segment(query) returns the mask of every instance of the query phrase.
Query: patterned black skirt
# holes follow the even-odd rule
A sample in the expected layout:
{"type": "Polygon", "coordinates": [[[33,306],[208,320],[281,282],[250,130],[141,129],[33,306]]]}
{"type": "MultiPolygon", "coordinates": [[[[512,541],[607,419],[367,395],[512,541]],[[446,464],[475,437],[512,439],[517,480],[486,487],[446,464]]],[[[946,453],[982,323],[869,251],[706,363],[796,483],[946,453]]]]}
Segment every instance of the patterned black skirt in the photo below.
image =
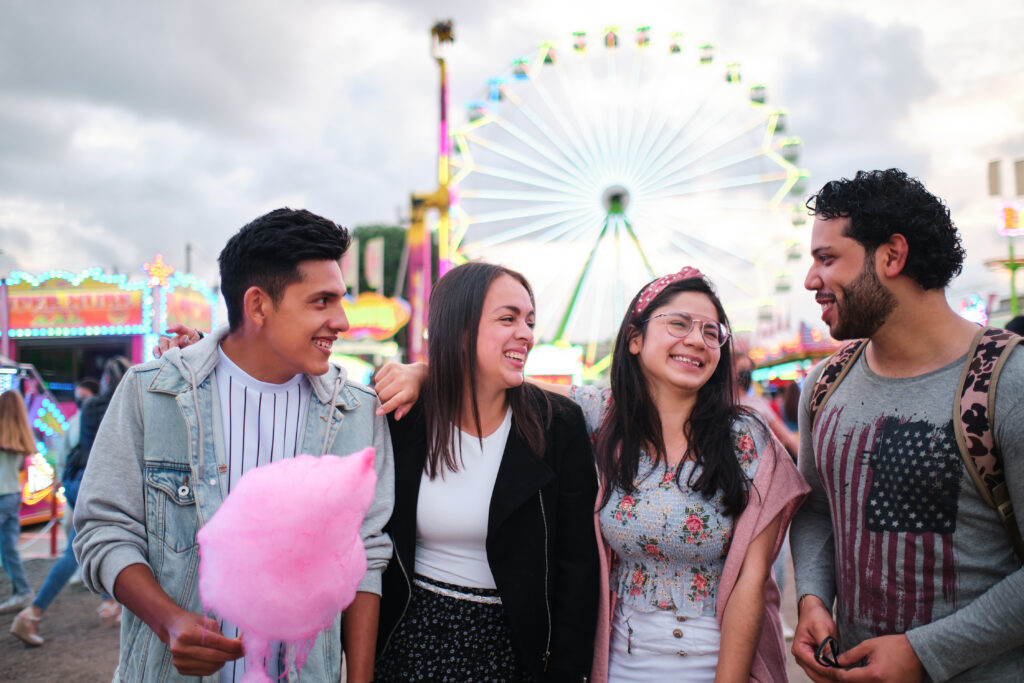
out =
{"type": "Polygon", "coordinates": [[[453,585],[415,575],[410,604],[404,617],[393,634],[386,651],[376,663],[375,681],[379,683],[432,682],[520,682],[537,680],[523,672],[512,649],[510,633],[497,591],[453,585]]]}

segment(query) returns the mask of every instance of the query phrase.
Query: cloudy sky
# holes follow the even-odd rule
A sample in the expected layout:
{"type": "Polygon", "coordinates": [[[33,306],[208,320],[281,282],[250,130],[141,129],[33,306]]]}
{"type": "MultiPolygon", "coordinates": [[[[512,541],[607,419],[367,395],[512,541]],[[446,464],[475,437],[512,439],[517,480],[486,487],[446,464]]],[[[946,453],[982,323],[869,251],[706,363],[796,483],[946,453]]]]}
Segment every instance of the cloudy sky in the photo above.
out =
{"type": "Polygon", "coordinates": [[[649,24],[657,34],[679,31],[716,44],[721,54],[744,65],[744,76],[768,84],[772,102],[789,110],[789,127],[805,142],[801,165],[811,172],[809,189],[862,168],[901,166],[947,200],[965,237],[970,263],[952,294],[1006,292],[1008,277],[989,273],[980,261],[1004,255],[986,185],[986,164],[991,158],[1024,159],[1024,4],[1020,0],[823,2],[819,0],[613,1],[483,0],[358,2],[238,0],[172,2],[0,0],[0,271],[101,266],[128,272],[160,251],[171,264],[184,265],[184,244],[193,244],[193,272],[214,280],[217,254],[228,236],[251,218],[280,205],[303,206],[349,225],[398,221],[410,191],[427,191],[435,184],[436,68],[429,55],[429,28],[436,19],[455,18],[457,40],[449,55],[454,117],[462,117],[462,104],[481,95],[485,80],[546,39],[566,40],[573,30],[649,24]]]}

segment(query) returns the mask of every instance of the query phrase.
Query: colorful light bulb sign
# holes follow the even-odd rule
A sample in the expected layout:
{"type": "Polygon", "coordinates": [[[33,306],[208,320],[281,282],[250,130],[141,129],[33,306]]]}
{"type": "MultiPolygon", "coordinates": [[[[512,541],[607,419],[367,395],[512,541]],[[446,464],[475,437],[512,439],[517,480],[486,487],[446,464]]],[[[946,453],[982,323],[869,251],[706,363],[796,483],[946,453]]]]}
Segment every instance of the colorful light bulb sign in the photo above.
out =
{"type": "Polygon", "coordinates": [[[344,339],[361,339],[369,337],[379,341],[388,339],[408,323],[410,316],[410,306],[405,300],[398,298],[387,298],[375,292],[365,292],[353,299],[347,298],[342,302],[350,326],[349,330],[340,336],[344,339]]]}

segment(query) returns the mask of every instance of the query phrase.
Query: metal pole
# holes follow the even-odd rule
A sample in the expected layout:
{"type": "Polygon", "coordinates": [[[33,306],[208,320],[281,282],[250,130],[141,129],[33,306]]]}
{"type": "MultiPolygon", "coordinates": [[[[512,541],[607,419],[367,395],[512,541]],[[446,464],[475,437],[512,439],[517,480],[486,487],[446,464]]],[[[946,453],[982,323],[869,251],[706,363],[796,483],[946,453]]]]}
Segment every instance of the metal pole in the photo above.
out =
{"type": "Polygon", "coordinates": [[[442,204],[439,208],[440,213],[439,226],[439,256],[438,277],[442,276],[451,268],[449,225],[449,202],[447,198],[449,178],[449,159],[450,141],[448,132],[447,109],[448,90],[446,64],[444,58],[436,57],[440,70],[440,119],[439,164],[438,172],[439,184],[438,193],[446,195],[442,204]]]}
{"type": "Polygon", "coordinates": [[[5,278],[0,278],[0,357],[10,358],[9,317],[9,307],[8,286],[5,278]]]}
{"type": "Polygon", "coordinates": [[[1013,236],[1008,236],[1009,258],[1008,267],[1010,271],[1010,295],[1011,316],[1016,317],[1019,313],[1019,307],[1015,281],[1016,272],[1019,266],[1018,262],[1015,259],[1013,244],[1013,236]]]}

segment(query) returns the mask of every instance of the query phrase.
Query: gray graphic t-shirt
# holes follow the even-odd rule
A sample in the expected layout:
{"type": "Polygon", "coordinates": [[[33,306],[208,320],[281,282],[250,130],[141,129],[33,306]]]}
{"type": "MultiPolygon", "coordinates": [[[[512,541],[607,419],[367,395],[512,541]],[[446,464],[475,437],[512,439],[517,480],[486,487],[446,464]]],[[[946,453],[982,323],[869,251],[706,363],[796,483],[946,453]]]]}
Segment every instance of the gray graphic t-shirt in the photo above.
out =
{"type": "MultiPolygon", "coordinates": [[[[1024,680],[1024,573],[996,514],[981,498],[963,463],[954,437],[953,414],[954,396],[966,356],[936,371],[912,378],[884,378],[871,371],[863,354],[818,414],[813,430],[809,429],[807,399],[821,366],[809,375],[801,401],[800,470],[812,487],[812,493],[792,524],[792,540],[798,595],[815,594],[829,604],[836,599],[836,621],[843,650],[876,635],[906,633],[932,680],[1024,680]]],[[[1024,369],[1024,348],[1014,350],[999,379],[995,416],[995,441],[1003,454],[1006,476],[1020,525],[1024,520],[1024,369]]]]}

